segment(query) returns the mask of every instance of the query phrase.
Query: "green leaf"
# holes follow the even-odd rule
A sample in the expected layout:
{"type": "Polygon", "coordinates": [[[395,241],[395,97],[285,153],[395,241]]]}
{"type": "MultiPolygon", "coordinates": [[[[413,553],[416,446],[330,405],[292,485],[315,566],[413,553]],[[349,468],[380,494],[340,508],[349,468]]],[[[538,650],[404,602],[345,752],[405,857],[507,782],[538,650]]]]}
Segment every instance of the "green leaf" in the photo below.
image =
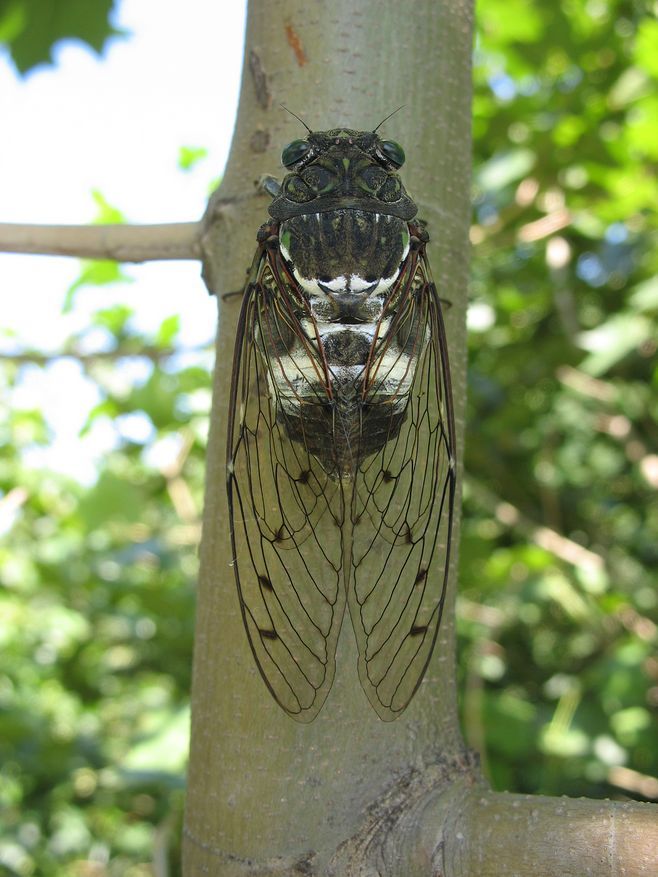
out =
{"type": "Polygon", "coordinates": [[[641,312],[652,311],[658,311],[658,276],[654,276],[641,283],[634,289],[629,302],[633,309],[641,312]]]}
{"type": "MultiPolygon", "coordinates": [[[[99,286],[113,283],[134,282],[132,278],[123,271],[121,264],[111,260],[81,260],[81,274],[67,290],[62,309],[64,313],[68,313],[72,310],[76,293],[82,287],[95,285],[99,286]]],[[[124,214],[117,208],[110,204],[102,193],[94,188],[91,193],[97,209],[92,224],[121,224],[126,222],[124,214]]]]}
{"type": "Polygon", "coordinates": [[[208,155],[208,150],[203,147],[196,147],[182,146],[179,151],[178,164],[179,168],[186,171],[191,169],[200,161],[208,155]]]}
{"type": "Polygon", "coordinates": [[[590,351],[590,355],[581,363],[581,370],[592,376],[599,376],[605,373],[631,352],[638,349],[642,343],[653,337],[655,328],[651,320],[637,314],[622,312],[612,317],[601,325],[589,331],[581,333],[578,338],[580,346],[584,349],[590,351]]]}
{"type": "Polygon", "coordinates": [[[490,0],[485,4],[478,6],[480,25],[488,41],[505,44],[517,41],[524,43],[535,41],[542,36],[542,19],[540,13],[522,0],[490,0]]]}
{"type": "Polygon", "coordinates": [[[121,769],[137,777],[160,777],[164,774],[169,774],[178,779],[183,772],[186,764],[189,745],[189,708],[183,708],[174,713],[170,710],[161,710],[150,717],[151,731],[132,747],[120,764],[121,769]]]}
{"type": "Polygon", "coordinates": [[[134,313],[133,309],[124,304],[116,304],[114,306],[96,311],[93,316],[94,323],[107,329],[113,334],[117,336],[123,333],[128,322],[134,313]]]}
{"type": "Polygon", "coordinates": [[[535,164],[536,156],[530,149],[518,149],[496,155],[480,166],[476,176],[476,180],[479,187],[486,191],[496,191],[504,188],[510,184],[519,180],[525,176],[535,164]]]}
{"type": "Polygon", "coordinates": [[[18,0],[3,0],[0,4],[0,44],[11,44],[12,42],[25,27],[25,8],[23,3],[18,0]]]}
{"type": "Polygon", "coordinates": [[[91,531],[113,520],[118,520],[134,522],[141,520],[142,509],[144,502],[144,493],[126,479],[120,478],[109,471],[102,473],[97,483],[82,499],[79,506],[79,514],[84,519],[87,529],[91,531]]]}
{"type": "Polygon", "coordinates": [[[81,274],[67,290],[62,308],[63,313],[69,313],[72,309],[76,292],[84,286],[100,286],[115,283],[132,283],[133,279],[122,270],[121,264],[110,260],[82,260],[81,265],[81,274]]]}
{"type": "Polygon", "coordinates": [[[616,110],[623,108],[637,99],[652,92],[653,85],[644,72],[636,67],[630,67],[623,71],[610,90],[608,97],[608,102],[611,109],[616,110]]]}
{"type": "Polygon", "coordinates": [[[635,43],[634,57],[637,65],[654,77],[658,77],[658,21],[654,18],[645,18],[639,25],[635,43]]]}
{"type": "Polygon", "coordinates": [[[147,382],[143,385],[135,388],[131,393],[126,404],[133,410],[142,410],[149,416],[157,429],[164,428],[176,420],[176,396],[179,386],[178,378],[155,370],[147,382]]]}
{"type": "Polygon", "coordinates": [[[102,193],[98,190],[94,189],[91,194],[97,208],[97,213],[93,221],[94,224],[122,224],[126,222],[125,215],[116,207],[110,204],[102,193]]]}
{"type": "Polygon", "coordinates": [[[165,348],[170,346],[180,330],[180,319],[179,315],[171,315],[163,320],[158,330],[155,341],[158,347],[165,348]]]}
{"type": "Polygon", "coordinates": [[[81,436],[87,435],[94,422],[99,418],[106,417],[112,419],[119,415],[120,411],[119,407],[114,399],[106,399],[96,405],[91,409],[85,422],[80,432],[81,436]]]}
{"type": "Polygon", "coordinates": [[[632,116],[629,117],[626,130],[626,140],[635,155],[645,156],[653,161],[658,160],[658,98],[654,95],[643,97],[635,103],[632,116]]]}
{"type": "Polygon", "coordinates": [[[113,10],[114,0],[17,0],[4,10],[0,19],[0,31],[5,38],[18,71],[23,74],[42,63],[52,63],[52,47],[62,39],[79,39],[100,54],[111,36],[122,36],[122,32],[112,27],[109,20],[113,10]]]}

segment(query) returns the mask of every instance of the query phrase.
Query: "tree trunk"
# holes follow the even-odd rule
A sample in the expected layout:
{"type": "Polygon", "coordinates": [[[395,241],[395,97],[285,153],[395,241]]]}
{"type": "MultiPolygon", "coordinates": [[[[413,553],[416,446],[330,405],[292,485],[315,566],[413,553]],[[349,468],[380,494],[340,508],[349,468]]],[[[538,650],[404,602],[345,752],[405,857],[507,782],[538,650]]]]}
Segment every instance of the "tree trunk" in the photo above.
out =
{"type": "Polygon", "coordinates": [[[209,455],[193,695],[193,731],[185,846],[185,874],[323,873],[332,861],[339,874],[350,873],[371,846],[383,839],[382,826],[421,805],[431,791],[455,789],[453,781],[473,782],[474,767],[464,753],[456,714],[453,611],[454,575],[437,645],[423,684],[406,712],[396,722],[383,723],[369,706],[357,680],[356,642],[346,617],[338,646],[336,679],[327,703],[311,725],[296,724],[275,705],[258,675],[243,628],[230,560],[225,492],[225,441],[227,397],[240,296],[222,300],[220,294],[240,289],[255,246],[255,232],[267,216],[268,197],[257,194],[253,182],[262,173],[280,174],[280,150],[288,141],[305,136],[297,121],[278,107],[282,101],[317,131],[341,125],[371,131],[389,112],[406,105],[384,128],[385,134],[403,143],[408,158],[401,175],[430,231],[430,258],[441,298],[448,301],[447,322],[460,450],[462,445],[465,357],[464,318],[468,272],[471,3],[428,0],[414,4],[340,3],[255,2],[250,5],[239,116],[225,178],[207,213],[205,277],[221,306],[209,455]]]}

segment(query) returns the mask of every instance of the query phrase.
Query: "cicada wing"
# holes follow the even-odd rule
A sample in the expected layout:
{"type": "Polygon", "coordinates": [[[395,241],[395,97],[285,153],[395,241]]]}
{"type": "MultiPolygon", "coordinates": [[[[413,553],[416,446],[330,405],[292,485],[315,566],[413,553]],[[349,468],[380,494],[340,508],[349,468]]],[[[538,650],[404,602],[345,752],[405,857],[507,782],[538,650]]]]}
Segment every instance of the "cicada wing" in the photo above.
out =
{"type": "Polygon", "coordinates": [[[455,453],[454,424],[447,347],[440,302],[423,255],[421,255],[403,293],[407,303],[400,306],[385,336],[375,343],[364,403],[364,434],[373,411],[404,405],[402,424],[391,415],[388,440],[378,452],[362,460],[355,478],[350,517],[352,521],[348,592],[348,603],[359,649],[359,676],[365,692],[377,714],[384,720],[394,720],[406,707],[423,679],[437,635],[443,607],[448,573],[455,484],[455,453]],[[400,391],[390,394],[391,385],[400,391]]]}
{"type": "Polygon", "coordinates": [[[321,708],[334,681],[336,644],[345,607],[345,590],[341,583],[343,500],[341,484],[329,478],[300,437],[292,441],[286,411],[299,401],[307,401],[311,386],[306,365],[292,354],[303,334],[287,292],[271,263],[277,257],[265,252],[252,271],[252,279],[247,288],[239,321],[230,398],[227,474],[230,525],[237,586],[242,614],[251,648],[262,677],[278,704],[294,719],[309,723],[321,708]]]}

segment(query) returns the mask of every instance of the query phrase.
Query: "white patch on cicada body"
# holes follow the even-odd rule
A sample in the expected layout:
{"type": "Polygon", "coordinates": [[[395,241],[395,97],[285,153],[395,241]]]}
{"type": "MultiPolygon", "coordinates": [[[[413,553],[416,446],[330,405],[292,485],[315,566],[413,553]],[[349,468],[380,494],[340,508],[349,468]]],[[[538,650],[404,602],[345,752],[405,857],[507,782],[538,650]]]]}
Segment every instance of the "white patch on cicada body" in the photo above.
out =
{"type": "MultiPolygon", "coordinates": [[[[380,323],[362,323],[347,326],[339,322],[326,323],[315,323],[318,327],[318,333],[322,339],[334,333],[343,332],[347,329],[356,335],[367,338],[371,344],[374,340],[376,335],[380,333],[380,323]]],[[[303,321],[311,325],[312,321],[303,321]]]]}
{"type": "Polygon", "coordinates": [[[387,293],[399,276],[400,267],[391,276],[381,278],[375,282],[366,280],[357,274],[352,274],[348,277],[342,275],[327,281],[321,281],[316,278],[305,279],[298,278],[300,282],[309,293],[316,294],[318,290],[325,293],[329,292],[337,297],[343,294],[350,294],[367,292],[369,296],[379,296],[387,293]]]}
{"type": "Polygon", "coordinates": [[[321,385],[316,367],[306,351],[300,347],[286,354],[279,355],[277,362],[277,368],[268,370],[268,382],[271,398],[277,399],[288,414],[298,414],[302,400],[317,398],[321,390],[321,385]]]}
{"type": "Polygon", "coordinates": [[[403,410],[406,406],[416,371],[416,357],[402,352],[394,347],[389,350],[378,360],[375,374],[371,376],[375,388],[372,393],[372,399],[375,403],[379,398],[383,401],[390,400],[390,409],[393,414],[403,410]]]}
{"type": "Polygon", "coordinates": [[[320,288],[320,282],[316,279],[310,279],[310,283],[319,288],[324,292],[328,290],[331,292],[339,292],[344,291],[350,286],[350,280],[344,275],[340,275],[335,278],[327,281],[323,281],[320,288]]]}

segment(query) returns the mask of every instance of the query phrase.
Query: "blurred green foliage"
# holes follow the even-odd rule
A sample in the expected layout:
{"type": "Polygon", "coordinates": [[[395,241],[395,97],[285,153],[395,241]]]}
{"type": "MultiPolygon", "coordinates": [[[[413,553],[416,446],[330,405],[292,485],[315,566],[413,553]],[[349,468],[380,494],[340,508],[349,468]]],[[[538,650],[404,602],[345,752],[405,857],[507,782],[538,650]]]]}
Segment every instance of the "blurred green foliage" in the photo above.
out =
{"type": "MultiPolygon", "coordinates": [[[[658,562],[658,432],[656,182],[658,35],[654,4],[628,0],[585,0],[529,5],[518,0],[480,0],[475,54],[473,276],[469,314],[470,380],[458,625],[463,723],[467,740],[483,753],[485,768],[497,788],[553,794],[658,798],[658,615],[656,581],[658,562]]],[[[0,382],[0,874],[51,877],[146,877],[157,860],[176,861],[186,749],[196,569],[209,397],[210,352],[180,355],[177,316],[164,314],[159,330],[148,336],[136,329],[128,303],[97,309],[90,325],[72,335],[64,350],[98,389],[83,432],[105,431],[113,437],[94,484],[84,487],[33,462],[51,436],[42,412],[16,403],[15,391],[29,369],[53,367],[37,352],[5,361],[0,382]]],[[[88,263],[71,289],[65,306],[72,309],[90,285],[118,282],[123,276],[114,264],[88,263]]],[[[181,150],[181,168],[202,159],[203,149],[181,150]]],[[[97,204],[106,221],[123,219],[98,195],[97,204]]]]}
{"type": "Polygon", "coordinates": [[[658,798],[658,499],[658,285],[656,145],[658,141],[658,27],[655,4],[636,0],[573,0],[560,4],[526,4],[518,0],[480,0],[475,54],[473,275],[469,316],[469,394],[459,608],[460,664],[464,728],[468,740],[483,752],[486,769],[497,788],[553,794],[658,798]]]}
{"type": "MultiPolygon", "coordinates": [[[[187,753],[188,713],[193,622],[211,359],[210,351],[200,351],[195,364],[182,364],[176,357],[177,317],[166,317],[156,337],[146,337],[131,328],[129,307],[120,305],[97,311],[91,325],[69,340],[68,350],[85,350],[85,336],[101,328],[114,336],[110,350],[78,357],[85,374],[99,389],[99,401],[89,413],[84,430],[112,432],[112,449],[104,458],[96,483],[86,487],[30,463],[30,454],[49,441],[48,427],[39,411],[2,407],[0,425],[0,875],[150,875],[153,855],[175,859],[187,753]],[[117,369],[136,356],[145,361],[140,380],[117,380],[117,369]]],[[[25,366],[8,362],[2,370],[0,400],[11,398],[12,386],[25,366]]]]}

